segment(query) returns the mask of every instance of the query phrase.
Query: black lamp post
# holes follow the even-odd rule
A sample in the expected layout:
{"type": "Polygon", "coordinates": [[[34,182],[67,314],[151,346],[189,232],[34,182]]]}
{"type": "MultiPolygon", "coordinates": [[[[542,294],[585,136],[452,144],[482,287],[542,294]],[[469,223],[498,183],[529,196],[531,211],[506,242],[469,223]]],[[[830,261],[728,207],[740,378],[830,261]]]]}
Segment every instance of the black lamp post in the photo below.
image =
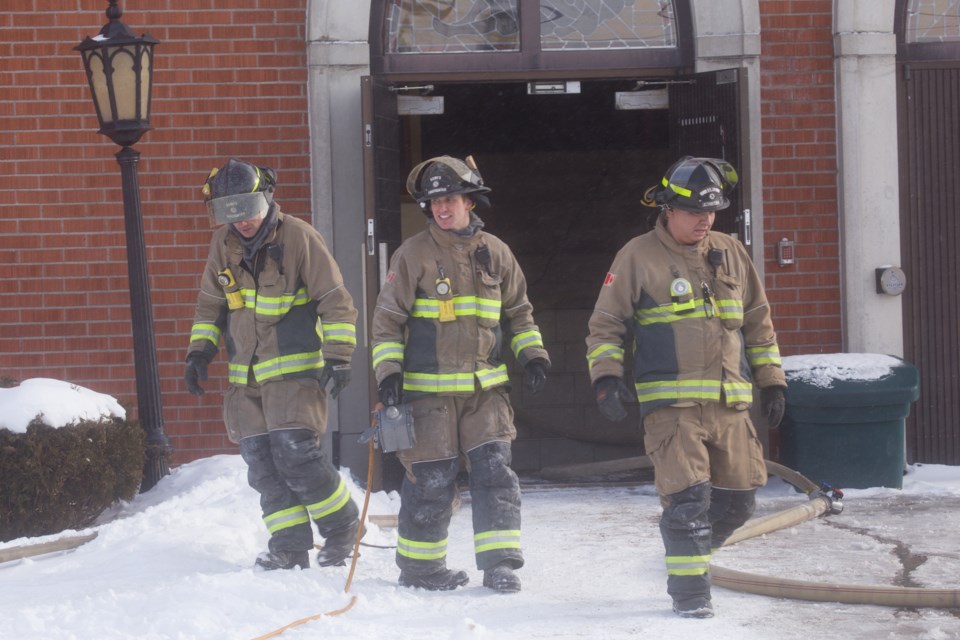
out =
{"type": "Polygon", "coordinates": [[[94,38],[88,37],[74,49],[81,53],[100,124],[100,132],[122,147],[116,155],[121,171],[128,262],[129,284],[139,418],[146,435],[146,462],[140,492],[149,490],[164,476],[169,473],[168,458],[172,450],[169,438],[164,434],[160,390],[146,259],[137,171],[140,153],[131,147],[151,128],[149,121],[153,64],[153,46],[159,42],[148,34],[138,37],[119,20],[123,12],[117,5],[117,0],[110,0],[106,15],[109,21],[94,38]]]}

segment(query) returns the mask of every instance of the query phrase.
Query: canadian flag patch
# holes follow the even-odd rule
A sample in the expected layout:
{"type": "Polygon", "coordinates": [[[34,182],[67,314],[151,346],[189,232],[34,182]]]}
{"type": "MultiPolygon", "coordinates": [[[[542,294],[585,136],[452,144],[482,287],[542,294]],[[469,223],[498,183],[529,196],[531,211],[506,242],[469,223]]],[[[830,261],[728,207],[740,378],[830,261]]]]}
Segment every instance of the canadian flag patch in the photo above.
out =
{"type": "Polygon", "coordinates": [[[387,273],[386,278],[386,283],[392,283],[396,276],[396,272],[392,270],[391,270],[387,273]]]}
{"type": "Polygon", "coordinates": [[[608,272],[603,282],[603,286],[611,286],[616,278],[616,274],[608,272]]]}

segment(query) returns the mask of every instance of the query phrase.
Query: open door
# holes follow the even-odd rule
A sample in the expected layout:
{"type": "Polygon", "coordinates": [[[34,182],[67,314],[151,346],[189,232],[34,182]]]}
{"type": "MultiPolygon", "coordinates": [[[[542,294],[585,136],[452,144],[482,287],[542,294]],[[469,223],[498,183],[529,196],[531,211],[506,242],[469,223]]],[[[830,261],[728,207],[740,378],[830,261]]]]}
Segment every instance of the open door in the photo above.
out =
{"type": "Polygon", "coordinates": [[[741,131],[749,131],[748,127],[742,125],[741,96],[745,95],[745,81],[738,69],[726,69],[684,77],[669,84],[670,131],[671,146],[676,158],[685,155],[720,158],[729,162],[737,169],[741,182],[731,195],[731,215],[717,215],[714,230],[730,234],[740,239],[748,249],[752,249],[752,235],[749,197],[749,173],[746,169],[748,144],[741,140],[741,131]]]}
{"type": "MultiPolygon", "coordinates": [[[[400,206],[401,193],[399,120],[396,97],[389,83],[377,78],[366,76],[361,79],[363,136],[364,196],[366,225],[364,272],[364,301],[365,327],[371,327],[372,316],[380,286],[386,274],[390,257],[401,241],[400,206]]],[[[393,454],[383,454],[374,471],[373,488],[391,490],[399,488],[403,470],[393,454]]],[[[376,380],[371,374],[369,381],[371,398],[377,398],[376,380]]]]}
{"type": "MultiPolygon", "coordinates": [[[[730,160],[746,180],[740,141],[740,85],[737,71],[710,73],[662,81],[669,87],[671,106],[651,99],[648,107],[621,108],[617,93],[635,93],[637,79],[593,77],[576,82],[561,93],[536,93],[526,81],[485,79],[477,82],[430,82],[430,97],[444,100],[442,110],[397,114],[397,91],[414,89],[398,81],[394,87],[375,75],[363,80],[367,244],[366,309],[369,318],[391,254],[406,234],[423,229],[423,213],[404,196],[405,171],[414,163],[436,155],[474,156],[491,192],[492,207],[481,212],[487,230],[508,244],[525,272],[530,300],[554,362],[547,388],[535,397],[524,388],[520,368],[508,357],[512,383],[511,398],[518,434],[514,447],[514,469],[527,472],[560,462],[585,461],[642,453],[642,434],[635,410],[630,427],[601,419],[586,371],[585,327],[611,260],[627,239],[648,231],[656,221],[656,210],[641,206],[642,195],[680,154],[713,156],[730,160]]],[[[741,189],[735,190],[732,208],[717,219],[719,231],[742,234],[741,189]]],[[[384,475],[389,473],[390,456],[384,456],[384,475]]],[[[384,477],[383,486],[391,487],[391,479],[384,477]]]]}

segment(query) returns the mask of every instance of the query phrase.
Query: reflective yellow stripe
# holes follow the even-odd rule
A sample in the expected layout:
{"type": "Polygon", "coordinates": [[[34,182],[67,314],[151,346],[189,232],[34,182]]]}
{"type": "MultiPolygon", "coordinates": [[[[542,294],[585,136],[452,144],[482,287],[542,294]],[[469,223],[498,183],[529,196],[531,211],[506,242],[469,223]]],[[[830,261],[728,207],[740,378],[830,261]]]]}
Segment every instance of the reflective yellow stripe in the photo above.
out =
{"type": "Polygon", "coordinates": [[[720,397],[721,384],[719,380],[666,380],[652,382],[636,383],[635,388],[639,402],[647,402],[664,399],[683,400],[702,400],[719,401],[720,397]]]}
{"type": "Polygon", "coordinates": [[[526,348],[533,347],[544,347],[541,333],[537,330],[529,330],[520,333],[514,336],[511,341],[511,348],[515,356],[519,359],[521,351],[526,348]]]}
{"type": "Polygon", "coordinates": [[[592,369],[595,364],[600,360],[605,358],[609,358],[618,362],[622,362],[624,358],[624,350],[620,345],[610,344],[598,344],[589,351],[586,356],[588,364],[588,368],[592,369]]]}
{"type": "Polygon", "coordinates": [[[703,575],[707,573],[711,555],[703,556],[666,556],[666,566],[668,575],[682,576],[699,575],[703,575]]]}
{"type": "Polygon", "coordinates": [[[520,530],[499,530],[479,533],[474,535],[475,553],[478,554],[487,551],[502,549],[518,549],[521,547],[520,540],[520,530]]]}
{"type": "Polygon", "coordinates": [[[668,187],[673,191],[678,194],[685,197],[690,197],[692,193],[689,189],[683,188],[678,185],[671,183],[664,177],[662,180],[662,184],[664,187],[668,187]]]}
{"type": "Polygon", "coordinates": [[[650,308],[638,309],[634,315],[635,321],[641,325],[645,325],[674,322],[693,317],[699,318],[706,316],[703,299],[692,299],[683,303],[673,303],[650,308]]]}
{"type": "Polygon", "coordinates": [[[230,383],[244,385],[247,383],[249,374],[249,369],[247,365],[230,363],[228,365],[228,379],[230,383]]]}
{"type": "Polygon", "coordinates": [[[723,382],[723,390],[728,402],[738,403],[740,402],[747,403],[751,403],[753,399],[753,395],[752,391],[753,387],[752,383],[748,382],[723,382]]]}
{"type": "Polygon", "coordinates": [[[343,343],[356,345],[356,333],[355,326],[350,323],[324,323],[321,323],[321,337],[324,342],[343,343]]]}
{"type": "Polygon", "coordinates": [[[245,307],[254,309],[256,314],[272,316],[283,316],[293,307],[307,304],[311,301],[304,286],[292,294],[286,294],[278,297],[258,295],[255,289],[239,289],[244,299],[245,307]]]}
{"type": "Polygon", "coordinates": [[[308,516],[307,511],[302,505],[300,505],[276,512],[262,518],[268,530],[271,534],[284,529],[308,522],[308,516]]]}
{"type": "Polygon", "coordinates": [[[221,330],[215,324],[207,323],[196,323],[192,326],[190,341],[203,340],[208,340],[216,346],[218,345],[221,337],[221,330]]]}
{"type": "MultiPolygon", "coordinates": [[[[499,300],[486,299],[473,296],[457,296],[452,299],[454,306],[454,316],[465,317],[476,316],[496,320],[500,319],[501,304],[499,300]]],[[[432,318],[439,318],[440,314],[439,303],[436,299],[426,298],[417,298],[410,313],[411,317],[432,318]]]]}
{"type": "Polygon", "coordinates": [[[475,381],[474,374],[470,373],[440,374],[409,372],[404,372],[403,381],[403,391],[416,391],[430,393],[454,392],[463,393],[472,393],[475,388],[475,381]]]}
{"type": "Polygon", "coordinates": [[[312,519],[318,520],[339,510],[350,501],[350,495],[348,490],[342,477],[341,477],[338,487],[330,497],[322,501],[305,506],[312,519]]]}
{"type": "Polygon", "coordinates": [[[390,360],[403,361],[404,353],[404,347],[403,343],[395,342],[384,342],[373,345],[372,354],[372,365],[375,367],[383,361],[390,360]]]}
{"type": "Polygon", "coordinates": [[[417,560],[437,560],[445,558],[447,554],[447,546],[448,538],[437,542],[427,542],[415,541],[398,536],[397,549],[398,555],[417,560]]]}
{"type": "Polygon", "coordinates": [[[320,351],[286,355],[259,362],[253,367],[256,380],[260,382],[282,376],[305,371],[322,369],[324,365],[324,358],[320,351]]]}
{"type": "Polygon", "coordinates": [[[731,299],[718,299],[716,302],[719,309],[719,314],[722,319],[743,319],[743,308],[742,301],[731,299]]]}
{"type": "Polygon", "coordinates": [[[768,364],[782,365],[780,353],[777,344],[749,347],[746,350],[748,360],[752,366],[756,366],[768,364]]]}
{"type": "Polygon", "coordinates": [[[493,369],[481,369],[476,372],[476,377],[482,389],[487,389],[500,384],[504,384],[508,382],[509,378],[506,365],[501,365],[493,369]]]}
{"type": "Polygon", "coordinates": [[[509,379],[507,368],[504,363],[495,368],[479,369],[473,373],[459,373],[441,374],[417,372],[404,372],[403,387],[405,391],[414,391],[428,393],[473,393],[476,381],[482,389],[488,389],[498,385],[507,383],[509,379]]]}

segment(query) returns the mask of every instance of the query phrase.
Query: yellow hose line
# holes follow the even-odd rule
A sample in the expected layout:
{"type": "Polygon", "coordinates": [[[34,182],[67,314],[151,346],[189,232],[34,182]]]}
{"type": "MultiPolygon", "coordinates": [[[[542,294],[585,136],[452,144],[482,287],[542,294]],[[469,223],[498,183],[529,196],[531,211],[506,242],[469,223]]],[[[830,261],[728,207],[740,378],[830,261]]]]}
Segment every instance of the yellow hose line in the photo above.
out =
{"type": "MultiPolygon", "coordinates": [[[[355,572],[359,555],[359,545],[364,532],[364,524],[366,520],[372,487],[374,463],[374,442],[372,438],[369,443],[369,450],[367,483],[363,505],[353,551],[351,565],[344,589],[345,594],[349,592],[355,572]]],[[[266,640],[277,636],[288,630],[318,619],[324,617],[333,617],[344,613],[352,608],[358,599],[354,594],[347,605],[339,609],[313,615],[297,620],[264,635],[258,637],[253,640],[266,640]]]]}
{"type": "Polygon", "coordinates": [[[815,601],[902,607],[928,607],[941,608],[960,607],[960,589],[936,589],[830,583],[820,583],[758,575],[723,568],[710,564],[711,583],[733,590],[767,596],[815,601]]]}
{"type": "Polygon", "coordinates": [[[359,556],[359,546],[365,530],[365,525],[371,493],[373,479],[374,459],[374,440],[372,437],[369,442],[368,469],[368,473],[364,501],[356,535],[351,566],[345,586],[344,591],[345,593],[349,592],[353,579],[359,556]]]}
{"type": "Polygon", "coordinates": [[[829,508],[829,499],[821,496],[807,502],[770,515],[750,520],[732,533],[723,546],[728,546],[754,537],[800,524],[807,521],[823,515],[829,508]]]}
{"type": "MultiPolygon", "coordinates": [[[[880,585],[866,585],[814,582],[760,575],[723,568],[711,563],[709,569],[712,584],[737,591],[773,597],[825,602],[903,607],[960,608],[960,589],[911,588],[880,585]]],[[[735,531],[726,542],[725,546],[795,525],[823,515],[831,505],[830,499],[823,495],[818,495],[805,504],[750,521],[735,531]]],[[[809,494],[817,490],[817,486],[799,473],[770,461],[766,461],[768,471],[809,494]]]]}
{"type": "Polygon", "coordinates": [[[354,595],[346,606],[340,609],[335,610],[320,614],[316,614],[293,622],[283,627],[277,629],[262,636],[258,636],[255,640],[264,640],[275,637],[281,634],[285,631],[296,627],[325,616],[334,616],[342,614],[352,608],[358,597],[354,595]]]}

